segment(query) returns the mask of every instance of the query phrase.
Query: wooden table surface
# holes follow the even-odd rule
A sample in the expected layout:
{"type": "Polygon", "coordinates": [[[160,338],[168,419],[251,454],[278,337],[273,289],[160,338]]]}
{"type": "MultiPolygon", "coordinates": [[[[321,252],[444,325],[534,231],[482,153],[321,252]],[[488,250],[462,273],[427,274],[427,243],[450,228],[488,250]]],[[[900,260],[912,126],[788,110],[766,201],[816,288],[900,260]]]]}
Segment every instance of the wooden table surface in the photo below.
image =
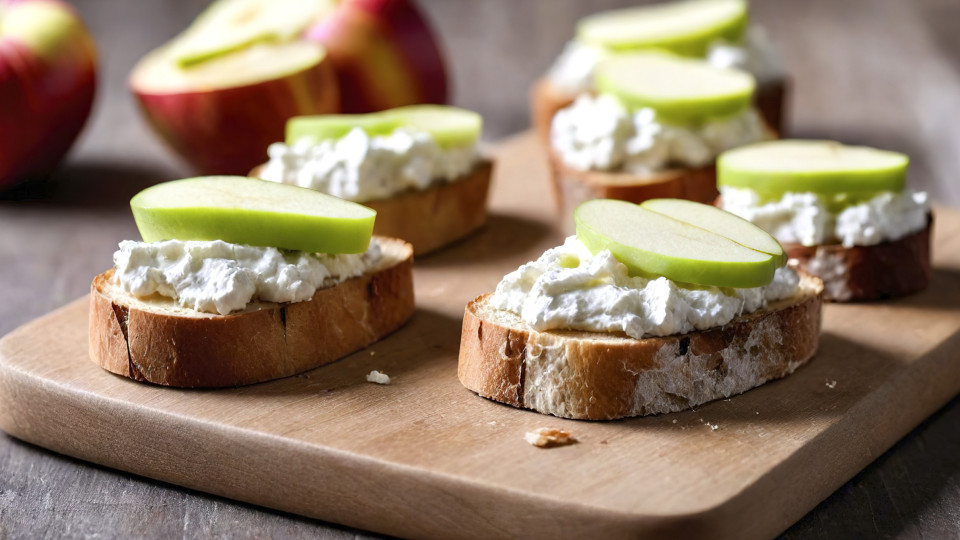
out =
{"type": "MultiPolygon", "coordinates": [[[[791,115],[794,136],[834,138],[904,151],[912,156],[910,181],[913,187],[930,191],[935,201],[960,208],[960,4],[957,0],[912,0],[808,1],[754,1],[754,19],[766,27],[782,49],[795,85],[791,115]]],[[[100,90],[91,122],[65,166],[49,182],[26,186],[0,196],[0,335],[85,293],[92,276],[109,266],[117,241],[138,236],[126,205],[131,195],[151,183],[188,175],[188,171],[155,140],[139,117],[123,83],[130,67],[145,51],[169,38],[202,8],[202,1],[128,2],[121,0],[89,0],[76,3],[98,41],[101,57],[100,90]]],[[[165,537],[368,537],[366,533],[229,501],[76,461],[0,434],[0,537],[46,536],[165,537]]],[[[527,128],[526,95],[530,82],[550,64],[578,17],[593,10],[628,4],[626,0],[423,0],[423,4],[446,42],[455,82],[457,103],[481,111],[487,120],[487,138],[494,139],[527,128]]],[[[960,399],[955,399],[783,534],[785,538],[889,537],[904,538],[960,537],[960,399]]]]}

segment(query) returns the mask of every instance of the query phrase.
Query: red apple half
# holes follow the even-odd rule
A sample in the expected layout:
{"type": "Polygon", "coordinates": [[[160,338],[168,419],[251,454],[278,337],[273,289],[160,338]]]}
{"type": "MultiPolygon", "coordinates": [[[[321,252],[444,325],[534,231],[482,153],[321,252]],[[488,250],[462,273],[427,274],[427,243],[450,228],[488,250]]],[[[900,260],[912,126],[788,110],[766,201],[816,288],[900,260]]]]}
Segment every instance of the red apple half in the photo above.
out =
{"type": "Polygon", "coordinates": [[[307,41],[267,42],[254,44],[182,66],[182,56],[170,46],[161,48],[149,54],[138,63],[131,75],[129,83],[151,125],[170,146],[202,174],[245,174],[266,158],[266,148],[270,143],[283,140],[286,120],[294,116],[338,112],[339,94],[332,64],[323,47],[307,41]]]}
{"type": "Polygon", "coordinates": [[[72,145],[87,120],[92,106],[96,83],[96,53],[93,41],[77,14],[70,6],[55,0],[0,0],[0,190],[25,179],[46,174],[53,170],[72,145]]]}

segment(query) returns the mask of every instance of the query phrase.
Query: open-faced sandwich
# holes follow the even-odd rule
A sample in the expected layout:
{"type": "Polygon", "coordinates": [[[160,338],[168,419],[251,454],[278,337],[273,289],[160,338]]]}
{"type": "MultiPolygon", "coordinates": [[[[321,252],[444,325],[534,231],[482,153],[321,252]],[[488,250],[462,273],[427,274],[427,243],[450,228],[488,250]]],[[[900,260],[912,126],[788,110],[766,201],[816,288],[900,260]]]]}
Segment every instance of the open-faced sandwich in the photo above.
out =
{"type": "Polygon", "coordinates": [[[638,202],[653,198],[680,198],[702,202],[713,202],[717,196],[714,161],[722,151],[773,137],[752,104],[755,81],[749,74],[738,70],[713,67],[702,61],[661,53],[641,52],[610,57],[602,62],[595,73],[598,93],[581,95],[572,105],[559,111],[553,119],[549,151],[555,189],[562,215],[566,215],[581,202],[595,198],[610,198],[638,202]]]}
{"type": "Polygon", "coordinates": [[[833,141],[782,140],[763,143],[726,152],[718,161],[718,180],[722,194],[718,206],[752,222],[771,233],[784,245],[789,257],[798,260],[800,267],[823,279],[826,299],[837,301],[873,300],[907,295],[925,289],[931,273],[930,244],[932,216],[926,193],[905,189],[908,157],[899,153],[864,147],[847,146],[833,141]]]}
{"type": "Polygon", "coordinates": [[[748,6],[746,0],[681,0],[596,13],[581,20],[577,26],[576,37],[568,43],[547,74],[536,83],[531,92],[534,127],[543,140],[547,141],[552,118],[556,112],[568,106],[581,94],[595,92],[594,72],[603,59],[613,54],[655,49],[704,60],[714,66],[723,68],[734,67],[750,72],[759,83],[754,102],[768,125],[777,133],[782,132],[785,121],[784,114],[787,81],[780,55],[771,44],[762,28],[748,25],[748,6]]]}
{"type": "Polygon", "coordinates": [[[714,207],[684,200],[658,199],[639,204],[601,199],[580,204],[575,215],[577,235],[504,277],[494,293],[481,296],[467,304],[462,331],[458,375],[463,385],[480,395],[504,403],[562,417],[599,420],[678,411],[737,394],[790,373],[811,358],[817,349],[821,318],[822,281],[784,265],[787,258],[775,238],[746,221],[714,207]]]}
{"type": "Polygon", "coordinates": [[[306,187],[365,205],[377,211],[375,234],[400,238],[412,243],[416,255],[423,255],[464,237],[485,223],[487,193],[494,164],[479,154],[477,147],[482,128],[482,119],[477,113],[453,107],[434,105],[416,105],[367,114],[295,117],[287,123],[286,142],[270,145],[268,162],[252,171],[251,175],[267,180],[306,187]]]}
{"type": "Polygon", "coordinates": [[[362,206],[302,188],[240,177],[204,177],[164,183],[144,190],[130,201],[143,241],[121,241],[112,268],[94,279],[91,288],[89,350],[91,359],[104,369],[136,380],[175,387],[221,387],[254,383],[296,374],[331,362],[366,346],[399,328],[413,314],[412,249],[405,241],[371,236],[376,212],[362,206]]]}

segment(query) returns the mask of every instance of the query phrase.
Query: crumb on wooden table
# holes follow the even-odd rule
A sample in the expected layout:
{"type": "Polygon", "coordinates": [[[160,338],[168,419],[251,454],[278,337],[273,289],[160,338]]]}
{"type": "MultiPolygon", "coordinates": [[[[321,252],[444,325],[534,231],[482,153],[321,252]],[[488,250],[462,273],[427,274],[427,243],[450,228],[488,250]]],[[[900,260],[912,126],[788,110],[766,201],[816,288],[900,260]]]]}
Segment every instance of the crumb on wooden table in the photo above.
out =
{"type": "Polygon", "coordinates": [[[556,428],[550,428],[544,427],[525,433],[524,438],[527,443],[542,448],[547,448],[557,446],[562,446],[576,443],[577,439],[571,435],[568,431],[556,428]]]}
{"type": "Polygon", "coordinates": [[[366,381],[369,382],[384,385],[390,384],[391,380],[390,377],[386,374],[376,370],[374,370],[366,375],[366,381]]]}
{"type": "Polygon", "coordinates": [[[826,387],[830,389],[834,389],[837,385],[837,381],[835,380],[830,380],[826,381],[826,387]]]}

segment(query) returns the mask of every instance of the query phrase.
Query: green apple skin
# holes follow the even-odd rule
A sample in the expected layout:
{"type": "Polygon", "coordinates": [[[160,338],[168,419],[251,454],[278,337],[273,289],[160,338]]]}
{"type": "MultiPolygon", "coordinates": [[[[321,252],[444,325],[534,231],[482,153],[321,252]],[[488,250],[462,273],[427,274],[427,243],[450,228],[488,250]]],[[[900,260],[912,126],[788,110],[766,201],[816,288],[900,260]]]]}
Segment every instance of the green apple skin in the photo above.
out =
{"type": "Polygon", "coordinates": [[[293,144],[301,138],[310,137],[316,141],[337,139],[345,135],[354,128],[360,128],[370,136],[387,135],[400,128],[429,133],[441,148],[449,148],[473,144],[478,140],[482,131],[482,117],[474,112],[450,106],[436,105],[413,105],[374,113],[346,115],[324,115],[296,117],[287,122],[286,139],[287,144],[293,144]]]}
{"type": "Polygon", "coordinates": [[[716,232],[738,244],[753,250],[772,255],[779,266],[785,265],[788,258],[779,242],[771,235],[756,225],[736,215],[716,207],[682,199],[652,199],[641,202],[640,206],[646,209],[706,230],[716,232]]]}
{"type": "Polygon", "coordinates": [[[902,192],[905,187],[909,157],[901,153],[865,147],[847,146],[835,141],[817,140],[793,140],[786,139],[753,144],[724,152],[717,160],[718,186],[743,188],[774,196],[789,192],[807,192],[828,195],[857,194],[871,194],[885,191],[902,192]]]}
{"type": "Polygon", "coordinates": [[[771,282],[781,259],[745,247],[715,232],[705,230],[625,201],[605,199],[596,199],[580,204],[574,212],[577,236],[591,252],[596,253],[605,249],[610,250],[616,259],[626,265],[631,274],[648,277],[663,276],[676,282],[707,286],[742,288],[761,287],[771,282]]]}
{"type": "Polygon", "coordinates": [[[156,242],[166,240],[221,240],[232,243],[320,253],[362,253],[368,248],[372,233],[376,212],[364,206],[305,188],[244,177],[221,176],[194,178],[162,183],[142,191],[131,199],[131,206],[136,223],[145,242],[156,242]]]}
{"type": "Polygon", "coordinates": [[[749,19],[747,0],[689,0],[628,8],[602,12],[584,18],[577,25],[577,41],[616,51],[625,51],[645,49],[659,49],[686,56],[701,58],[705,57],[712,43],[719,40],[735,43],[741,40],[749,19]],[[703,7],[723,9],[717,16],[691,23],[695,18],[690,16],[690,11],[702,11],[703,7]],[[673,32],[664,33],[662,29],[671,24],[680,27],[673,32]],[[637,20],[644,24],[638,27],[637,20]],[[654,19],[661,19],[654,24],[654,19]]]}
{"type": "Polygon", "coordinates": [[[599,92],[614,95],[628,108],[637,109],[645,107],[653,109],[661,121],[679,125],[697,124],[709,119],[725,117],[741,112],[751,105],[756,86],[754,76],[740,70],[716,68],[701,60],[685,58],[660,52],[635,52],[611,56],[601,61],[594,76],[595,84],[599,92]]]}

